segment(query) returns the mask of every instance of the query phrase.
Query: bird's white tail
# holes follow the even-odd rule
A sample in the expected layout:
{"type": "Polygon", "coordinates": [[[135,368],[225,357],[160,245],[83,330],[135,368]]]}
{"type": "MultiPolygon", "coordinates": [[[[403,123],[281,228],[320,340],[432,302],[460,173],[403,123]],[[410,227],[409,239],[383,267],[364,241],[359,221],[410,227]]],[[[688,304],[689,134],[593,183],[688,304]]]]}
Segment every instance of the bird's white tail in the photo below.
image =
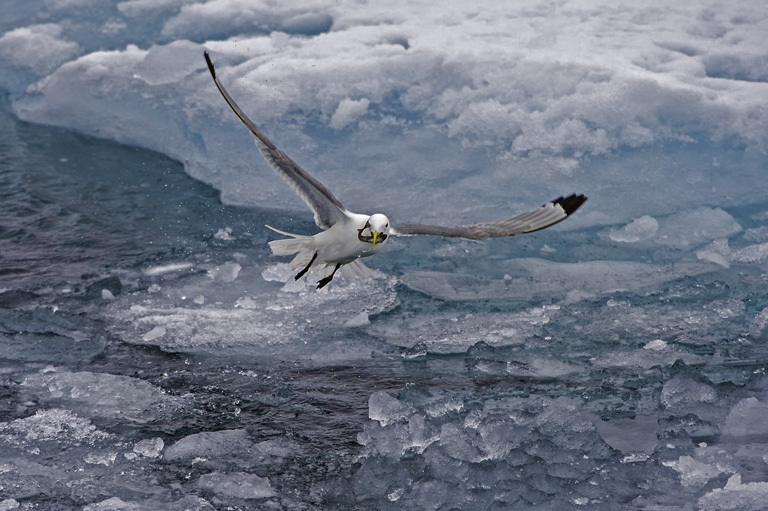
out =
{"type": "Polygon", "coordinates": [[[314,253],[314,248],[312,236],[301,235],[285,232],[267,225],[265,226],[277,233],[290,237],[289,238],[270,241],[269,245],[274,255],[280,255],[280,256],[297,254],[295,258],[289,264],[293,268],[305,267],[310,261],[314,253]]]}

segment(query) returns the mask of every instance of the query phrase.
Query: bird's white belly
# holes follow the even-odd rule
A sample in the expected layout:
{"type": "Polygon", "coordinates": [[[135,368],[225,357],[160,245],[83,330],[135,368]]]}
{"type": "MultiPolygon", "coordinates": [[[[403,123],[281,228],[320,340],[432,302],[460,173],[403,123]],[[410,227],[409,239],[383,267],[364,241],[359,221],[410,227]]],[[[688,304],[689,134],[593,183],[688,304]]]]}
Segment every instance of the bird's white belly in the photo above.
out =
{"type": "Polygon", "coordinates": [[[318,234],[313,237],[316,252],[317,252],[319,262],[348,264],[358,258],[371,256],[380,249],[381,244],[377,245],[376,249],[373,248],[371,243],[360,241],[357,236],[357,230],[354,225],[346,224],[337,224],[329,229],[318,234]]]}

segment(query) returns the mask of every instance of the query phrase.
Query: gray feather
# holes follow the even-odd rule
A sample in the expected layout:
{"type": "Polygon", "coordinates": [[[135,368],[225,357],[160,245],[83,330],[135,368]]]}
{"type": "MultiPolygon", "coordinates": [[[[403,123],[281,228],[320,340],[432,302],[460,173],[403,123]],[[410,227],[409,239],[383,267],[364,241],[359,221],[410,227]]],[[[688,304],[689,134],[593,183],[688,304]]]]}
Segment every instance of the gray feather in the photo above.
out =
{"type": "Polygon", "coordinates": [[[209,70],[218,89],[230,107],[252,134],[260,151],[267,162],[296,192],[313,211],[315,223],[323,229],[327,229],[347,216],[347,211],[344,207],[326,187],[310,175],[276,146],[244,113],[231,97],[217,78],[214,67],[207,52],[204,54],[209,70]]]}
{"type": "Polygon", "coordinates": [[[395,226],[389,232],[395,235],[431,235],[449,237],[457,237],[475,240],[483,240],[488,238],[505,237],[534,232],[551,226],[563,220],[575,211],[587,200],[586,196],[573,194],[567,197],[561,197],[545,204],[538,208],[512,217],[456,227],[419,224],[406,224],[395,226]]]}

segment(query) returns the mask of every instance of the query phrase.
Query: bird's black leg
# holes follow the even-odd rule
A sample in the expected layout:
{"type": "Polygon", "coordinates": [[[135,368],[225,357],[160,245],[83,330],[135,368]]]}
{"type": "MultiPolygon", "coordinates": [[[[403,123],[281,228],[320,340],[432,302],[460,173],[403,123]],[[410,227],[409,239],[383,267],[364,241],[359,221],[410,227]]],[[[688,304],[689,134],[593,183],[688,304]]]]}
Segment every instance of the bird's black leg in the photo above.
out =
{"type": "Polygon", "coordinates": [[[295,277],[295,280],[298,280],[307,273],[317,256],[317,252],[316,251],[307,266],[300,271],[295,277]]]}
{"type": "Polygon", "coordinates": [[[326,285],[331,282],[336,272],[342,265],[341,263],[337,263],[334,269],[330,275],[322,279],[318,282],[317,289],[321,289],[322,288],[326,285]]]}

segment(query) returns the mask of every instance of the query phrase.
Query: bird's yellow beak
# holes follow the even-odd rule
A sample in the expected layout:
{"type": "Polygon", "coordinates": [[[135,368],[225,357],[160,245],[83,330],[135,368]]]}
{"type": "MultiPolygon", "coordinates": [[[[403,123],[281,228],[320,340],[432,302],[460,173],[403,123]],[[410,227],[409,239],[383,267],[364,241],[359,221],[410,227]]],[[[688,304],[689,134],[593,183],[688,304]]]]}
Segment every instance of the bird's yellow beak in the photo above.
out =
{"type": "Polygon", "coordinates": [[[381,233],[377,231],[374,231],[372,234],[372,249],[375,249],[378,241],[378,237],[379,237],[381,233]]]}

